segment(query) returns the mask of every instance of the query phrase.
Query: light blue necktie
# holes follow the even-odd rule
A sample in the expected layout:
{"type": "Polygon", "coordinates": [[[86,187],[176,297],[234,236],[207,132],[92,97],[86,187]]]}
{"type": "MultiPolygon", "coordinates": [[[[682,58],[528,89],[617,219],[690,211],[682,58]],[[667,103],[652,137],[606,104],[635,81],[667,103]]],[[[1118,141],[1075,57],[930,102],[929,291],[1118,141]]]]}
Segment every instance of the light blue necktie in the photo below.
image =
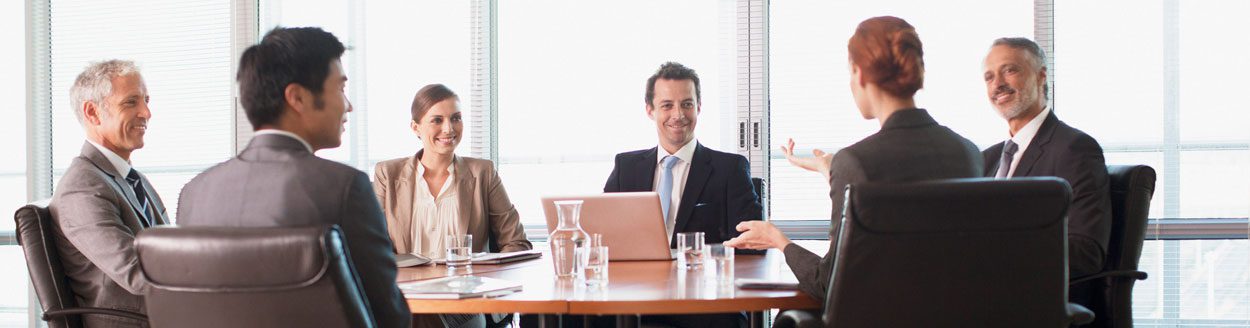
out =
{"type": "Polygon", "coordinates": [[[669,219],[669,210],[671,205],[672,188],[673,184],[672,167],[676,164],[679,158],[671,155],[664,157],[661,161],[661,163],[663,170],[657,191],[661,202],[663,217],[667,228],[669,219]]]}

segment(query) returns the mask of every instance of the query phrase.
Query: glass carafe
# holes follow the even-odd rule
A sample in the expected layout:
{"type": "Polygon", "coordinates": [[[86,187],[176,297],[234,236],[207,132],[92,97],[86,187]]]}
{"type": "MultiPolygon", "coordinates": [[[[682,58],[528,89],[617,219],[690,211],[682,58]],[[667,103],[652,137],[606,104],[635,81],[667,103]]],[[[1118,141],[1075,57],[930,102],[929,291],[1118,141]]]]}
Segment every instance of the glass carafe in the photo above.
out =
{"type": "Polygon", "coordinates": [[[579,278],[582,274],[588,258],[584,258],[589,254],[576,250],[589,246],[589,236],[580,226],[579,221],[580,211],[583,201],[579,200],[555,201],[559,220],[559,225],[551,234],[548,239],[557,278],[562,279],[579,278]]]}

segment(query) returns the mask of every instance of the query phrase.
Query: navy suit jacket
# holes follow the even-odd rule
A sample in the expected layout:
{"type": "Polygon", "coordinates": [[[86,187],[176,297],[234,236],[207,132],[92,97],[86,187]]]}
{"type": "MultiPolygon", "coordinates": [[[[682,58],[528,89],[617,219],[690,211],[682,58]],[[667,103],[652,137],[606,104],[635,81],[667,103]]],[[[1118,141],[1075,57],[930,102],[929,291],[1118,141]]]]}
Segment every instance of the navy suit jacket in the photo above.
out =
{"type": "MultiPolygon", "coordinates": [[[[752,185],[747,159],[741,155],[721,152],[696,144],[685,185],[677,210],[674,232],[704,232],[706,243],[719,243],[737,236],[736,226],[739,222],[763,219],[762,204],[752,185]]],[[[604,188],[604,192],[633,192],[654,191],[654,182],[657,165],[657,148],[619,153],[615,159],[615,166],[604,188]]]]}
{"type": "MultiPolygon", "coordinates": [[[[1013,177],[1055,176],[1066,180],[1072,187],[1072,202],[1068,212],[1069,271],[1072,278],[1099,272],[1102,268],[1110,237],[1111,221],[1109,182],[1102,149],[1095,139],[1059,120],[1053,110],[1044,120],[1038,131],[1022,155],[1013,177]]],[[[997,171],[1004,144],[999,143],[983,151],[985,176],[992,177],[997,171]]]]}

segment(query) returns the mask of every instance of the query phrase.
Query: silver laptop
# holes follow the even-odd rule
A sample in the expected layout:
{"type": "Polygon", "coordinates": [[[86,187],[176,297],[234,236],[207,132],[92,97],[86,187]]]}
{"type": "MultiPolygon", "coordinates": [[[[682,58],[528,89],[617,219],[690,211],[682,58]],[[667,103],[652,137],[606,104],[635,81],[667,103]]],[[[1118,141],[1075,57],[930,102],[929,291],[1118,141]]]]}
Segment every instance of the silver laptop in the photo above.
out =
{"type": "Polygon", "coordinates": [[[555,230],[558,225],[558,216],[554,202],[565,200],[583,200],[580,215],[580,226],[588,233],[598,233],[603,235],[604,244],[609,247],[609,256],[612,261],[647,260],[669,260],[673,259],[664,222],[661,216],[661,208],[658,194],[654,192],[624,192],[566,196],[545,196],[541,198],[549,233],[555,230]]]}

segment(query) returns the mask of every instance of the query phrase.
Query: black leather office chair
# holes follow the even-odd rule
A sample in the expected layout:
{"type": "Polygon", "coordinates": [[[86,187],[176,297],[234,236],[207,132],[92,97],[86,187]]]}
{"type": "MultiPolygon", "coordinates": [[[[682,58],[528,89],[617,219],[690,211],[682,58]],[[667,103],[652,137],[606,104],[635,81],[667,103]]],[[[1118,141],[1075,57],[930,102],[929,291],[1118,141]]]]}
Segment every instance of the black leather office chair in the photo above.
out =
{"type": "Polygon", "coordinates": [[[1133,166],[1107,166],[1110,182],[1112,217],[1112,226],[1109,247],[1103,271],[1095,274],[1083,277],[1076,277],[1070,282],[1070,286],[1095,289],[1095,295],[1089,307],[1096,315],[1095,321],[1088,327],[1108,327],[1123,328],[1132,327],[1132,290],[1136,280],[1143,280],[1147,278],[1147,273],[1137,270],[1143,245],[1150,205],[1156,181],[1156,173],[1151,167],[1143,165],[1133,166]]]}
{"type": "Polygon", "coordinates": [[[1093,315],[1081,306],[1067,303],[1066,226],[1065,217],[1070,201],[1070,187],[1062,180],[1054,178],[1024,178],[1011,180],[967,179],[900,184],[859,184],[848,187],[847,203],[822,319],[801,311],[787,311],[778,317],[777,327],[950,327],[973,326],[1023,327],[1065,327],[1074,322],[1088,323],[1093,315]]]}
{"type": "Polygon", "coordinates": [[[761,201],[765,200],[766,185],[765,180],[761,178],[753,177],[751,180],[753,189],[761,201]]]}
{"type": "Polygon", "coordinates": [[[140,233],[135,242],[140,264],[151,286],[146,295],[146,305],[152,327],[374,327],[375,323],[369,311],[356,274],[343,246],[343,237],[336,225],[287,228],[163,227],[147,229],[140,233]]]}
{"type": "Polygon", "coordinates": [[[43,311],[42,320],[46,321],[49,328],[71,328],[82,327],[81,314],[97,314],[114,316],[146,321],[148,317],[139,313],[113,309],[78,306],[77,302],[65,273],[56,245],[56,239],[52,229],[52,217],[45,204],[29,204],[18,209],[15,213],[15,218],[18,244],[22,246],[29,274],[43,311]]]}

